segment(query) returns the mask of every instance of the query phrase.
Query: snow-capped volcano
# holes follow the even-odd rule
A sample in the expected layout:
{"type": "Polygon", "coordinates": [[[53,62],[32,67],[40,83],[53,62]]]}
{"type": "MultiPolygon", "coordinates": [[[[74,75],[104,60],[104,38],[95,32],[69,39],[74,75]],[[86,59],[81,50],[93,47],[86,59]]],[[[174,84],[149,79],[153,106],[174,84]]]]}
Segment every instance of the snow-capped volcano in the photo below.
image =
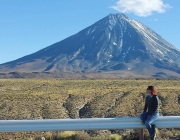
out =
{"type": "Polygon", "coordinates": [[[161,37],[161,36],[156,33],[138,21],[129,18],[123,14],[111,14],[106,17],[98,21],[92,25],[82,30],[76,34],[69,37],[61,41],[47,47],[39,51],[29,55],[13,61],[0,65],[0,72],[10,72],[14,71],[25,72],[63,72],[86,73],[109,72],[116,72],[127,71],[136,74],[140,75],[159,76],[159,74],[164,74],[171,77],[175,76],[180,75],[180,51],[161,37]]]}

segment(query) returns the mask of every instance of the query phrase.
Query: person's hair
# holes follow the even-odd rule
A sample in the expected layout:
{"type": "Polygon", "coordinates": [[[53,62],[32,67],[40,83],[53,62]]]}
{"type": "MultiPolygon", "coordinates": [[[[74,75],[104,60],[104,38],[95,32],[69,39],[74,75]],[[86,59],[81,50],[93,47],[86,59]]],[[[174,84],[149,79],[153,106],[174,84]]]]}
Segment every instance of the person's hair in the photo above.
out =
{"type": "Polygon", "coordinates": [[[148,88],[146,89],[151,90],[151,95],[156,96],[157,96],[157,93],[155,88],[153,87],[155,86],[148,86],[148,88]]]}

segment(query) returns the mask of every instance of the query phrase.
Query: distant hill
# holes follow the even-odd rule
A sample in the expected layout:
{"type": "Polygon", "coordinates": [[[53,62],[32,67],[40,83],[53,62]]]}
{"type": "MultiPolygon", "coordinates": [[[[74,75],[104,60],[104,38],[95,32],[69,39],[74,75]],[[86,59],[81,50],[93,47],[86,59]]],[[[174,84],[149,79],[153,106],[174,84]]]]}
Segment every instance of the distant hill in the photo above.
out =
{"type": "Polygon", "coordinates": [[[80,77],[91,75],[90,77],[97,77],[108,74],[110,75],[105,77],[127,77],[125,78],[134,77],[144,77],[167,78],[175,78],[180,77],[180,50],[179,50],[165,40],[159,35],[138,21],[129,18],[123,14],[111,14],[82,30],[76,34],[36,52],[13,61],[5,63],[0,65],[0,73],[7,73],[5,74],[1,74],[0,77],[14,75],[11,73],[26,73],[24,76],[30,75],[36,77],[39,73],[43,73],[45,77],[50,74],[54,74],[57,77],[62,77],[59,75],[66,75],[63,73],[70,73],[74,78],[76,74],[80,77]]]}

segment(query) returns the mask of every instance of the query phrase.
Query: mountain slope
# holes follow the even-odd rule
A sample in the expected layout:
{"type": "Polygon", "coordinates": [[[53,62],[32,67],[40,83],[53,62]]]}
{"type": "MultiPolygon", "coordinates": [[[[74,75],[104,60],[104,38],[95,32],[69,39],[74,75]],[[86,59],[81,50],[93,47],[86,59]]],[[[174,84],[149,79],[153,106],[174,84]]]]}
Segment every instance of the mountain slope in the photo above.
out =
{"type": "Polygon", "coordinates": [[[175,77],[180,75],[180,51],[166,41],[160,36],[150,29],[138,21],[132,20],[123,14],[111,14],[79,32],[78,33],[34,53],[16,60],[0,65],[0,72],[10,72],[14,71],[25,72],[67,72],[80,73],[113,72],[117,72],[122,70],[129,71],[135,74],[149,75],[154,76],[163,75],[175,77]]]}

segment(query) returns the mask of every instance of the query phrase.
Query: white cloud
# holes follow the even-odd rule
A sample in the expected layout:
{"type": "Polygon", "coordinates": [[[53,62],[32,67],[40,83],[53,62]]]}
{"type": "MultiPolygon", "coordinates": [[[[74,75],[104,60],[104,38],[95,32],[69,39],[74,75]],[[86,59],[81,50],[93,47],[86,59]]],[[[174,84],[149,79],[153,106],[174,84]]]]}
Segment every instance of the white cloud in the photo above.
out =
{"type": "Polygon", "coordinates": [[[153,12],[162,13],[163,13],[167,10],[165,9],[171,8],[171,6],[167,4],[165,4],[164,5],[163,0],[118,0],[116,4],[113,6],[110,7],[112,8],[118,11],[118,12],[127,13],[134,13],[136,15],[141,16],[145,16],[143,17],[150,16],[153,12]]]}

